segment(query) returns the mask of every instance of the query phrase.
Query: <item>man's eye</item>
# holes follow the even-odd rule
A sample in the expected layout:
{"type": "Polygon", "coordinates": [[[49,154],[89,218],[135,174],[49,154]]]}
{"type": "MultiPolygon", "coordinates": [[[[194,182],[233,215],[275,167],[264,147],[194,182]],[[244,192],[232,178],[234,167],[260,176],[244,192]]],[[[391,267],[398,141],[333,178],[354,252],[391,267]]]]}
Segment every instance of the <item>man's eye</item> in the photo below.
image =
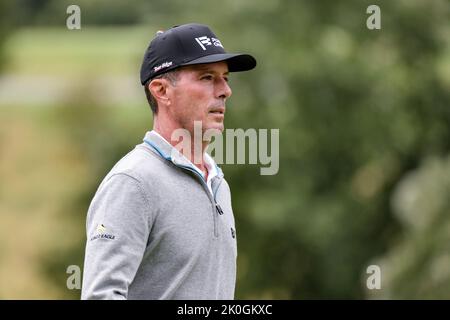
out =
{"type": "Polygon", "coordinates": [[[205,75],[201,77],[201,80],[213,80],[213,76],[211,75],[205,75]]]}

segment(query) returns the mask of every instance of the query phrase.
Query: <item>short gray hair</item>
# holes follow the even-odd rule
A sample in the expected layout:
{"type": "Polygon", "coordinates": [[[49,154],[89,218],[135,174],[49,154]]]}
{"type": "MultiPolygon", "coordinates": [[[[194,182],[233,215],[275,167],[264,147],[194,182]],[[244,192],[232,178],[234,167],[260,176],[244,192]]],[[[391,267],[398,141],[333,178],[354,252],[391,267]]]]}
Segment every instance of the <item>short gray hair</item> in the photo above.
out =
{"type": "Polygon", "coordinates": [[[178,70],[175,69],[162,74],[150,79],[145,83],[144,88],[147,99],[148,102],[153,113],[156,114],[158,109],[157,101],[156,100],[151,93],[148,87],[151,81],[155,79],[166,79],[170,81],[172,85],[176,85],[176,81],[178,80],[178,70]]]}

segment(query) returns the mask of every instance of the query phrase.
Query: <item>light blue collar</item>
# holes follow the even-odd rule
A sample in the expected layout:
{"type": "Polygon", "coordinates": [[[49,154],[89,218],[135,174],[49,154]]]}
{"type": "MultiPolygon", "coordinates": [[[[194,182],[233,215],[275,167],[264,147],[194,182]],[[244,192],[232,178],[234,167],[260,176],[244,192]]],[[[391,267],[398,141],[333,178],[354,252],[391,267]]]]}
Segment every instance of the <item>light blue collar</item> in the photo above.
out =
{"type": "MultiPolygon", "coordinates": [[[[188,167],[198,172],[200,171],[189,160],[170,144],[161,136],[153,130],[146,133],[143,141],[160,156],[168,161],[172,162],[175,165],[181,167],[188,167]]],[[[214,166],[217,171],[217,176],[223,178],[224,175],[221,169],[218,167],[213,158],[207,155],[210,164],[214,166]]]]}

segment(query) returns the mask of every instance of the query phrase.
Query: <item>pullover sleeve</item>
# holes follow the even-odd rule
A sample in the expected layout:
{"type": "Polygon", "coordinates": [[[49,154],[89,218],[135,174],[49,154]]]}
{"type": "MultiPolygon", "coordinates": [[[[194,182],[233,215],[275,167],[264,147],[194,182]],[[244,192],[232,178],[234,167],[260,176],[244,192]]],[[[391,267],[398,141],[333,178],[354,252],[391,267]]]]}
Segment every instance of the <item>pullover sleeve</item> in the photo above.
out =
{"type": "Polygon", "coordinates": [[[139,181],[131,176],[123,173],[113,175],[101,185],[93,199],[88,211],[86,226],[87,240],[85,254],[81,299],[127,299],[129,286],[136,274],[141,262],[146,248],[152,221],[152,206],[139,181]]]}

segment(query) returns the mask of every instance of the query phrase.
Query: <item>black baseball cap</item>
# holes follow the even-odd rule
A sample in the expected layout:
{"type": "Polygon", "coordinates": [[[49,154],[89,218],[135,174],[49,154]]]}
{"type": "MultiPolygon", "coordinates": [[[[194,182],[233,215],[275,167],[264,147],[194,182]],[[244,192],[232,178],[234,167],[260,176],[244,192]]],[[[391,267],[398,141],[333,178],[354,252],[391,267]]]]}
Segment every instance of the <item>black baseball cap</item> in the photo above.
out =
{"type": "Polygon", "coordinates": [[[140,72],[140,79],[142,86],[149,80],[159,75],[179,67],[188,65],[219,62],[223,61],[227,62],[229,71],[234,72],[252,70],[256,65],[256,61],[254,57],[248,54],[230,53],[226,52],[221,42],[208,26],[199,24],[192,23],[173,27],[163,32],[158,32],[157,36],[152,40],[145,52],[140,72]]]}

